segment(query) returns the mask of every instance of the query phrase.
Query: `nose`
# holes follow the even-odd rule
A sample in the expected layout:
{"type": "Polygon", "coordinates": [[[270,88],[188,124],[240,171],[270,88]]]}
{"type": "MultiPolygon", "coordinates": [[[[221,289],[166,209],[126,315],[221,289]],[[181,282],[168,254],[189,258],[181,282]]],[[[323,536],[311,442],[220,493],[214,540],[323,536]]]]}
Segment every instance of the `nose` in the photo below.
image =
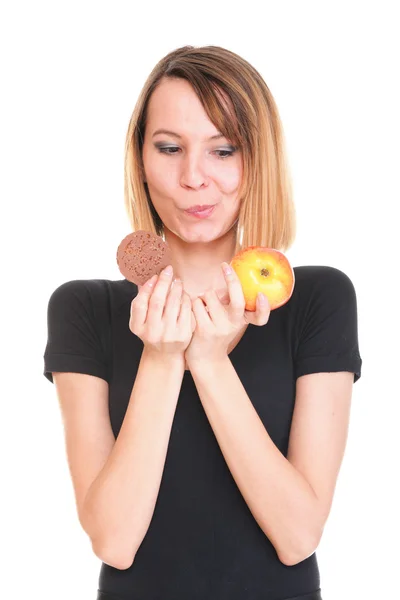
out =
{"type": "Polygon", "coordinates": [[[181,181],[181,185],[195,189],[201,188],[203,186],[208,184],[208,176],[206,170],[205,159],[197,154],[193,153],[187,153],[182,162],[181,181]]]}

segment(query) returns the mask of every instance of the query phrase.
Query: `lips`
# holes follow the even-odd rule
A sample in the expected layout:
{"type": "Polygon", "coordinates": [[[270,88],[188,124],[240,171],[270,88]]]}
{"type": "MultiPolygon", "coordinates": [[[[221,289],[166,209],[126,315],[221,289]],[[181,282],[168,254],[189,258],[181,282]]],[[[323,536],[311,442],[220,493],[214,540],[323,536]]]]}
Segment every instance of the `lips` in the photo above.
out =
{"type": "Polygon", "coordinates": [[[185,212],[193,213],[196,212],[201,212],[206,211],[206,210],[211,208],[216,205],[196,205],[184,210],[186,211],[185,212]]]}
{"type": "Polygon", "coordinates": [[[208,208],[206,208],[202,210],[197,211],[192,208],[190,210],[186,210],[185,213],[189,216],[193,218],[201,219],[205,219],[209,217],[214,211],[216,207],[216,205],[212,205],[208,208]]]}

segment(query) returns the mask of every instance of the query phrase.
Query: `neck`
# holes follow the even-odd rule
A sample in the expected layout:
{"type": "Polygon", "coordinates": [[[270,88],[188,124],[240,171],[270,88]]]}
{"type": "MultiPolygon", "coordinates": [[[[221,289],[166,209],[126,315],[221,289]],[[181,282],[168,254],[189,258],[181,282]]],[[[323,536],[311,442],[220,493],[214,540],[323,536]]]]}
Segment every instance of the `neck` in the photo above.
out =
{"type": "Polygon", "coordinates": [[[165,229],[165,239],[171,249],[174,278],[179,277],[182,281],[184,289],[192,299],[202,295],[205,290],[212,288],[222,294],[227,288],[221,265],[223,261],[230,263],[234,255],[236,238],[235,231],[230,231],[224,236],[210,242],[197,242],[189,243],[184,241],[169,230],[165,229]]]}

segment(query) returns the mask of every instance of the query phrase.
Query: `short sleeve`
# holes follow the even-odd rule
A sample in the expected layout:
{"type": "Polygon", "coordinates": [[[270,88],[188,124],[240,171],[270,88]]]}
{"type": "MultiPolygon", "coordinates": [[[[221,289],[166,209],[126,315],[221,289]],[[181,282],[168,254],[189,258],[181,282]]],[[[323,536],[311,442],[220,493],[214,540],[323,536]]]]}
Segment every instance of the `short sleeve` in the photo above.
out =
{"type": "Polygon", "coordinates": [[[319,372],[333,372],[346,371],[354,373],[354,384],[361,376],[362,360],[359,353],[358,334],[357,299],[354,286],[350,278],[342,271],[333,267],[323,266],[321,267],[311,267],[312,275],[307,282],[307,293],[302,297],[307,297],[308,301],[307,308],[302,326],[295,359],[295,378],[307,374],[319,372]]]}
{"type": "Polygon", "coordinates": [[[90,285],[91,280],[74,280],[61,284],[51,295],[48,303],[47,314],[47,343],[44,354],[44,376],[54,384],[52,372],[73,372],[93,375],[108,380],[108,370],[101,327],[105,327],[98,318],[99,312],[96,308],[96,295],[90,285]]]}

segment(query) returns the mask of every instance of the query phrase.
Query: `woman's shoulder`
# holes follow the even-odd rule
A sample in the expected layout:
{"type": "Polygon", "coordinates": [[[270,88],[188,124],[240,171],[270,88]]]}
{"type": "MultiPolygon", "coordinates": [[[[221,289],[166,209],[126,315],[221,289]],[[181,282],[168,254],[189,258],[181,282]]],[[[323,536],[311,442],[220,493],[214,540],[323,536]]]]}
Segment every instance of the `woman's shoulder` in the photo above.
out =
{"type": "Polygon", "coordinates": [[[325,312],[349,302],[353,304],[356,303],[356,290],[350,275],[340,268],[328,265],[302,265],[293,267],[295,282],[293,292],[289,302],[291,309],[302,314],[311,310],[318,309],[319,306],[324,307],[325,312]]]}
{"type": "Polygon", "coordinates": [[[349,274],[340,268],[328,265],[302,265],[293,267],[295,282],[294,290],[300,292],[309,294],[321,290],[328,288],[342,289],[345,288],[355,288],[349,274]]]}
{"type": "Polygon", "coordinates": [[[111,299],[115,303],[124,302],[135,297],[138,291],[137,286],[125,279],[119,280],[93,278],[91,279],[80,279],[68,280],[58,285],[52,292],[50,296],[50,300],[62,299],[60,300],[74,299],[79,300],[84,303],[92,301],[99,302],[109,301],[111,299]]]}
{"type": "Polygon", "coordinates": [[[299,266],[294,266],[293,269],[295,274],[300,281],[312,282],[313,281],[317,282],[321,280],[321,277],[325,281],[338,279],[349,278],[346,272],[336,267],[329,265],[301,265],[299,266]]]}

